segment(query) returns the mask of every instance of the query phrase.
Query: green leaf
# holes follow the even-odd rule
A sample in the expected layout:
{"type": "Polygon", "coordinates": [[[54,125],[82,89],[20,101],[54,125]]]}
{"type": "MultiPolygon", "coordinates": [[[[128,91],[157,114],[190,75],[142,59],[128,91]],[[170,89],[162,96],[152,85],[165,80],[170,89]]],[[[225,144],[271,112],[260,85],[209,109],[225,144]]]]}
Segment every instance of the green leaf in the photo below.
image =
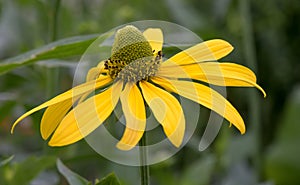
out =
{"type": "Polygon", "coordinates": [[[0,167],[5,165],[9,163],[14,157],[14,155],[11,156],[4,160],[0,162],[0,167]]]}
{"type": "Polygon", "coordinates": [[[29,184],[41,171],[54,165],[55,163],[55,157],[47,156],[43,157],[39,157],[41,158],[34,157],[30,157],[25,160],[25,161],[12,165],[11,174],[12,179],[8,179],[9,184],[15,185],[20,184],[29,184]]]}
{"type": "Polygon", "coordinates": [[[65,166],[61,161],[62,160],[57,159],[56,164],[59,171],[66,179],[70,185],[88,185],[93,184],[87,180],[79,175],[75,173],[65,166]]]}
{"type": "Polygon", "coordinates": [[[95,184],[98,185],[120,185],[120,183],[118,179],[115,175],[116,174],[112,173],[107,176],[103,178],[97,183],[95,184]]]}
{"type": "Polygon", "coordinates": [[[73,37],[65,39],[60,40],[49,44],[38,49],[33,50],[15,57],[11,58],[5,60],[0,62],[0,74],[5,73],[18,67],[34,63],[42,60],[55,59],[61,59],[69,57],[79,56],[83,54],[86,50],[97,38],[100,44],[102,40],[102,42],[113,34],[113,32],[108,32],[102,35],[98,38],[99,35],[94,35],[96,34],[90,35],[73,37]]]}

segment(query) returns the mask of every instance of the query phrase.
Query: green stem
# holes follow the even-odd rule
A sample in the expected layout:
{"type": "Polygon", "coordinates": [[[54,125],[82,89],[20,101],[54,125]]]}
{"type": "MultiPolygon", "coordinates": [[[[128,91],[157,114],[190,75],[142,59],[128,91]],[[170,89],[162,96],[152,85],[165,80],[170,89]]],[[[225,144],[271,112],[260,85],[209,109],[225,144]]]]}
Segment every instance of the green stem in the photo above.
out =
{"type": "Polygon", "coordinates": [[[57,38],[57,32],[58,32],[57,30],[58,26],[57,28],[58,20],[58,16],[60,8],[61,0],[57,0],[53,3],[55,3],[53,9],[52,28],[51,41],[55,41],[57,38]]]}
{"type": "MultiPolygon", "coordinates": [[[[259,177],[262,171],[262,163],[261,159],[262,153],[262,147],[260,142],[262,138],[261,133],[260,109],[258,94],[250,91],[248,102],[249,101],[250,108],[249,106],[250,113],[249,120],[251,124],[249,129],[249,133],[253,137],[252,139],[255,144],[253,159],[257,174],[257,177],[259,177]]],[[[251,11],[251,5],[249,0],[240,0],[240,10],[242,19],[241,23],[242,23],[243,34],[244,40],[244,47],[246,58],[246,63],[252,70],[257,72],[257,62],[256,58],[254,38],[252,22],[251,11]]]]}
{"type": "MultiPolygon", "coordinates": [[[[59,73],[59,69],[55,68],[47,68],[46,71],[46,77],[47,81],[46,86],[47,91],[46,94],[47,98],[49,98],[53,96],[53,94],[55,94],[58,89],[59,73]]],[[[57,39],[58,25],[58,16],[60,8],[61,0],[56,0],[53,5],[52,11],[51,15],[53,16],[49,19],[53,20],[51,21],[50,30],[50,42],[52,42],[56,40],[57,39]]]]}
{"type": "Polygon", "coordinates": [[[147,148],[142,146],[146,146],[147,143],[146,132],[145,132],[139,143],[140,161],[140,169],[141,181],[141,185],[148,185],[150,184],[150,180],[149,167],[147,164],[147,148]]]}

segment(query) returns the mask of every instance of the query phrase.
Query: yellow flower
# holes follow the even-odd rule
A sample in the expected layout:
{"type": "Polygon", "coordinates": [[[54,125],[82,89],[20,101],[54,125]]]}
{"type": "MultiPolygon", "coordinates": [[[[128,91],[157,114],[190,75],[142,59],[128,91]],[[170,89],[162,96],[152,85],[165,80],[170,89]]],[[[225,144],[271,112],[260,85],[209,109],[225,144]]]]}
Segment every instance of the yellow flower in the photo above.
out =
{"type": "Polygon", "coordinates": [[[179,101],[170,93],[174,93],[198,103],[212,110],[222,116],[243,133],[245,133],[245,126],[242,118],[236,109],[220,94],[202,83],[223,86],[232,86],[255,87],[262,91],[265,97],[265,91],[256,84],[256,76],[249,68],[233,63],[217,62],[215,61],[229,54],[234,48],[224,40],[215,39],[200,43],[179,53],[164,61],[162,57],[163,34],[161,30],[151,28],[142,33],[133,26],[126,26],[116,32],[111,56],[108,60],[100,62],[97,67],[91,68],[87,75],[87,82],[59,95],[29,111],[16,120],[12,128],[12,132],[17,124],[27,116],[41,109],[48,107],[42,117],[40,129],[42,137],[46,140],[52,135],[49,146],[62,146],[74,143],[88,135],[103,123],[113,111],[119,99],[121,103],[126,122],[126,127],[124,133],[117,145],[120,150],[129,150],[137,144],[143,135],[146,125],[145,103],[149,106],[154,116],[162,126],[165,134],[174,146],[179,147],[182,143],[185,130],[185,120],[183,111],[179,101]],[[93,95],[89,95],[97,89],[100,93],[93,95]]]}

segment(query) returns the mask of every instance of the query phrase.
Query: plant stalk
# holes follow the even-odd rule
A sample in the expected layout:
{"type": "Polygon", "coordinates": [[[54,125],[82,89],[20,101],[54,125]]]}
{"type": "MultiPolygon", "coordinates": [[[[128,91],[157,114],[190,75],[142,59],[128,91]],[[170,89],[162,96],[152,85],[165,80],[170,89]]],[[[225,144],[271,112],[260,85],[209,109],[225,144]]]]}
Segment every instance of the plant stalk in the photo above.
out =
{"type": "MultiPolygon", "coordinates": [[[[249,132],[252,136],[252,140],[255,144],[255,146],[253,155],[253,159],[257,174],[258,179],[261,174],[262,170],[261,162],[262,149],[261,138],[262,140],[261,129],[262,131],[260,118],[261,112],[261,108],[259,104],[258,94],[251,91],[249,93],[249,97],[248,102],[250,106],[249,108],[250,112],[249,120],[252,126],[249,128],[249,132]]],[[[240,12],[242,20],[241,21],[241,25],[243,30],[244,44],[245,57],[247,65],[254,71],[257,73],[257,62],[255,48],[253,28],[252,24],[251,9],[251,2],[248,0],[240,0],[239,4],[240,6],[240,12]]]]}
{"type": "Polygon", "coordinates": [[[51,34],[52,32],[50,40],[53,41],[55,41],[57,39],[58,25],[57,27],[58,23],[58,16],[60,8],[61,0],[57,0],[53,3],[55,3],[53,6],[53,11],[52,26],[51,24],[52,29],[51,34]]]}
{"type": "MultiPolygon", "coordinates": [[[[47,90],[46,95],[48,99],[54,95],[58,89],[59,81],[59,69],[54,67],[53,68],[49,67],[46,70],[46,81],[47,79],[46,88],[47,90]]],[[[55,0],[54,4],[51,6],[54,8],[51,8],[52,14],[51,12],[52,17],[50,17],[51,21],[50,30],[50,42],[52,42],[56,40],[57,39],[58,25],[58,16],[60,8],[61,0],[55,0]]]]}
{"type": "Polygon", "coordinates": [[[146,131],[139,142],[140,162],[140,171],[141,181],[141,185],[148,185],[150,184],[150,180],[149,165],[147,165],[147,148],[145,147],[147,143],[147,138],[146,131]]]}

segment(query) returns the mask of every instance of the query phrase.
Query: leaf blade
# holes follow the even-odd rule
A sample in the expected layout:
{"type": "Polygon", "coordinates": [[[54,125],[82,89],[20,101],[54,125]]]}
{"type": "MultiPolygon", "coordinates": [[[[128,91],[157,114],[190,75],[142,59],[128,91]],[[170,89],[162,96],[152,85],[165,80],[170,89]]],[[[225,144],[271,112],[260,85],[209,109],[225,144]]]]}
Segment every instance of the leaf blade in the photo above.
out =
{"type": "Polygon", "coordinates": [[[2,161],[0,161],[0,167],[4,166],[9,163],[11,162],[11,161],[14,157],[14,155],[11,156],[2,161]]]}
{"type": "Polygon", "coordinates": [[[74,56],[79,56],[83,54],[86,50],[96,39],[101,39],[98,41],[102,42],[113,34],[113,32],[108,32],[101,35],[95,34],[82,36],[78,36],[64,39],[56,41],[37,49],[35,49],[20,55],[0,61],[0,75],[22,66],[31,64],[42,60],[55,59],[61,59],[74,56]]]}
{"type": "Polygon", "coordinates": [[[63,164],[60,159],[57,159],[56,163],[58,170],[66,179],[70,185],[90,185],[91,183],[89,181],[77,174],[72,171],[63,164]]]}
{"type": "Polygon", "coordinates": [[[107,176],[103,178],[97,183],[95,184],[98,185],[120,185],[120,183],[118,179],[114,173],[112,173],[107,176]]]}

